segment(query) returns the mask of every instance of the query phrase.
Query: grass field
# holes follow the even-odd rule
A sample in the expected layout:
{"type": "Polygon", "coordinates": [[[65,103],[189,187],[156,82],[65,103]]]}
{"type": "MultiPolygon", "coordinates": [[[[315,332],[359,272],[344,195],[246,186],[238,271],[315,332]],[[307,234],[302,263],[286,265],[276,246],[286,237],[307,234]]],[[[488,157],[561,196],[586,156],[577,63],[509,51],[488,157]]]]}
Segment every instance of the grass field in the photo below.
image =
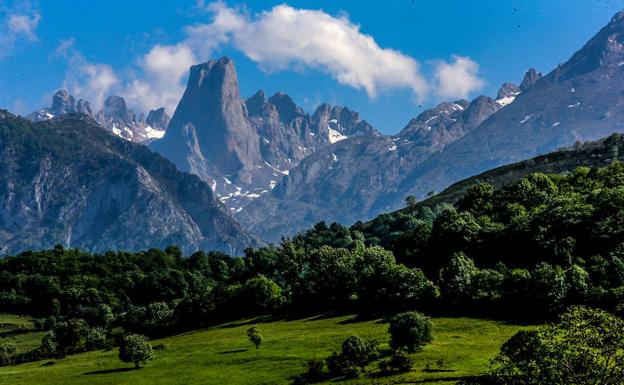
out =
{"type": "MultiPolygon", "coordinates": [[[[164,349],[156,351],[156,358],[145,367],[137,370],[117,360],[117,350],[92,352],[70,356],[61,360],[45,361],[0,368],[0,384],[14,385],[77,384],[99,385],[124,384],[130,385],[143,384],[289,384],[294,376],[303,372],[302,362],[312,358],[325,358],[334,350],[338,350],[342,341],[351,334],[376,339],[382,349],[387,347],[387,325],[379,320],[358,322],[353,316],[328,318],[319,317],[290,321],[258,322],[265,339],[260,349],[256,350],[247,339],[245,332],[253,322],[245,321],[153,341],[153,345],[164,344],[164,349]]],[[[416,363],[412,372],[380,378],[375,362],[361,378],[346,383],[352,384],[401,384],[411,383],[434,384],[453,384],[463,377],[483,373],[503,342],[522,327],[493,321],[465,318],[434,318],[434,342],[422,351],[412,355],[416,363]]]]}
{"type": "Polygon", "coordinates": [[[29,317],[10,314],[0,314],[0,344],[5,343],[12,344],[16,346],[19,352],[31,350],[39,346],[42,338],[45,332],[36,332],[32,321],[29,317]]]}

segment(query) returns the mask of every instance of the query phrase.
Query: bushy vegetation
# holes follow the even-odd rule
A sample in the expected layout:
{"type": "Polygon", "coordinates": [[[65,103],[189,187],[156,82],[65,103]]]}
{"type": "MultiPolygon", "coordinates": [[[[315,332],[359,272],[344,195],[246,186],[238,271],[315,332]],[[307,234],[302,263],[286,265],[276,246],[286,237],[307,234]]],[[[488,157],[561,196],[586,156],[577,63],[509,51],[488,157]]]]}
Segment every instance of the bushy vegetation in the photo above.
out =
{"type": "Polygon", "coordinates": [[[605,312],[581,307],[575,307],[564,313],[558,323],[552,324],[535,331],[521,331],[509,339],[502,347],[501,352],[494,361],[495,365],[493,375],[501,385],[540,385],[544,384],[555,385],[588,384],[604,385],[624,383],[624,320],[605,312]]]}

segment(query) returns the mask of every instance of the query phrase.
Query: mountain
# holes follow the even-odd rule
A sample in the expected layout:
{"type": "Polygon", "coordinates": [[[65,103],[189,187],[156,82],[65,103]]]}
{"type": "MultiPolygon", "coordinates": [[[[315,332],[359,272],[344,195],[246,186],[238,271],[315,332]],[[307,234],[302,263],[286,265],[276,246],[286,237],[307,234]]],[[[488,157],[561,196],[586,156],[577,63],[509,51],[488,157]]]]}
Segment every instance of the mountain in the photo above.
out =
{"type": "Polygon", "coordinates": [[[378,132],[356,113],[345,108],[322,105],[311,116],[299,108],[289,96],[280,92],[267,98],[262,90],[245,100],[241,99],[234,62],[226,57],[191,66],[187,87],[172,118],[165,136],[161,139],[152,143],[151,147],[171,160],[182,170],[196,174],[211,186],[221,201],[234,212],[239,212],[251,201],[269,193],[285,175],[304,158],[334,143],[352,136],[378,136],[378,132]]]}
{"type": "Polygon", "coordinates": [[[200,249],[217,249],[229,252],[240,251],[245,247],[258,244],[257,240],[244,231],[215,199],[209,186],[196,176],[178,171],[171,162],[142,145],[121,139],[102,129],[100,125],[88,115],[71,113],[40,122],[33,122],[2,111],[0,117],[0,254],[15,253],[29,249],[49,248],[57,244],[98,252],[111,249],[124,250],[136,250],[177,244],[187,253],[200,249]]]}
{"type": "Polygon", "coordinates": [[[270,194],[253,202],[235,216],[246,227],[267,240],[276,241],[283,235],[289,235],[309,227],[320,221],[348,223],[372,217],[388,209],[384,197],[397,189],[403,179],[415,166],[472,130],[488,117],[500,109],[501,105],[491,98],[481,96],[470,102],[463,100],[450,103],[446,102],[424,112],[414,119],[396,136],[358,136],[343,140],[306,157],[270,194]]]}
{"type": "Polygon", "coordinates": [[[367,140],[352,139],[322,150],[302,161],[271,194],[254,202],[235,216],[240,222],[266,239],[276,241],[282,235],[290,235],[321,220],[345,223],[369,219],[380,213],[403,207],[406,197],[413,195],[420,199],[457,181],[498,166],[528,158],[570,145],[577,141],[594,140],[624,129],[624,13],[621,12],[566,63],[545,76],[534,69],[528,70],[519,86],[509,83],[502,85],[495,101],[485,97],[476,98],[469,107],[468,102],[442,103],[413,119],[396,137],[379,137],[367,140]]]}
{"type": "Polygon", "coordinates": [[[452,144],[417,167],[405,179],[397,192],[388,197],[389,201],[399,202],[408,195],[422,197],[429,191],[439,191],[456,181],[498,166],[543,154],[579,141],[595,140],[615,132],[624,132],[624,32],[624,12],[620,12],[569,60],[544,77],[533,71],[523,80],[523,90],[512,103],[493,115],[469,134],[452,144]]]}
{"type": "Polygon", "coordinates": [[[79,113],[88,115],[95,119],[101,126],[124,139],[140,143],[148,143],[163,136],[168,125],[170,119],[163,108],[150,111],[146,120],[142,115],[137,116],[135,112],[128,109],[125,100],[121,97],[113,95],[107,98],[101,111],[94,113],[89,102],[82,99],[77,100],[65,90],[59,90],[53,95],[51,107],[38,110],[28,115],[27,118],[35,122],[49,120],[70,113],[79,113]]]}

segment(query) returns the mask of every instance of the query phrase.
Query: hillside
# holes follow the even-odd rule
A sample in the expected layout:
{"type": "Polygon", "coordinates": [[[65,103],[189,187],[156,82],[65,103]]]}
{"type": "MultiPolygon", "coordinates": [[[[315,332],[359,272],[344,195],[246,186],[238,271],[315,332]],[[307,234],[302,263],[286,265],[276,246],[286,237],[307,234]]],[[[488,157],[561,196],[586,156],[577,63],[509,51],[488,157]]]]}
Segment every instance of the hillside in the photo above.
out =
{"type": "Polygon", "coordinates": [[[178,244],[187,254],[200,248],[223,250],[229,252],[257,244],[256,239],[245,233],[214,198],[210,187],[195,176],[178,171],[172,163],[143,146],[119,138],[104,130],[87,115],[71,114],[47,121],[35,123],[3,112],[0,117],[0,240],[0,254],[11,254],[31,249],[50,248],[57,244],[93,251],[102,251],[121,248],[135,250],[178,244]]]}
{"type": "Polygon", "coordinates": [[[446,203],[452,204],[458,201],[465,193],[469,187],[477,183],[484,182],[491,184],[496,188],[516,182],[530,173],[538,172],[552,174],[559,174],[571,172],[578,167],[603,167],[617,160],[624,160],[624,136],[620,134],[614,134],[606,138],[597,141],[587,142],[522,161],[495,168],[455,183],[439,193],[420,202],[413,208],[406,208],[399,211],[406,212],[413,211],[413,209],[425,206],[434,207],[439,204],[446,203]]]}

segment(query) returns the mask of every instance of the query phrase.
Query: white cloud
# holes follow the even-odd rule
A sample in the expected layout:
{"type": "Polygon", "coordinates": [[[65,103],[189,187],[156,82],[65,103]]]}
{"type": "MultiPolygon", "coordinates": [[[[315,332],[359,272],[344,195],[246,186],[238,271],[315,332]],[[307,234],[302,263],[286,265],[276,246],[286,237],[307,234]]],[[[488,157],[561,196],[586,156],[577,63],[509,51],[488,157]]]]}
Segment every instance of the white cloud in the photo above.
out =
{"type": "Polygon", "coordinates": [[[479,64],[467,57],[454,55],[452,64],[442,61],[436,62],[435,67],[435,75],[434,73],[436,94],[441,98],[467,98],[469,94],[482,88],[486,83],[478,76],[479,64]]]}
{"type": "Polygon", "coordinates": [[[77,98],[82,98],[89,101],[96,110],[101,108],[106,97],[110,96],[112,91],[120,84],[120,80],[111,66],[99,63],[90,63],[73,47],[74,41],[72,38],[61,42],[55,53],[67,60],[68,66],[63,84],[63,88],[67,89],[70,93],[77,98]]]}
{"type": "Polygon", "coordinates": [[[37,41],[36,29],[41,19],[41,16],[38,10],[31,6],[30,2],[24,1],[17,1],[10,3],[0,4],[0,58],[5,57],[11,54],[18,43],[23,40],[31,42],[37,41]]]}
{"type": "Polygon", "coordinates": [[[21,15],[17,14],[9,15],[8,26],[10,32],[19,35],[24,35],[28,39],[32,41],[38,40],[35,32],[40,20],[40,14],[37,13],[32,15],[21,15]]]}
{"type": "MultiPolygon", "coordinates": [[[[191,65],[214,58],[222,47],[233,48],[241,52],[265,71],[274,71],[312,69],[327,73],[341,84],[363,90],[372,98],[381,92],[396,89],[409,89],[420,102],[432,91],[440,98],[464,98],[483,87],[485,82],[478,76],[479,65],[468,57],[454,56],[451,63],[441,61],[433,62],[433,78],[429,82],[422,73],[419,62],[414,58],[396,50],[380,47],[373,37],[362,32],[346,15],[332,16],[320,10],[297,9],[287,5],[278,5],[267,11],[251,14],[244,7],[230,7],[221,1],[206,4],[200,1],[197,7],[210,16],[210,21],[185,27],[186,36],[181,42],[171,45],[157,44],[135,61],[138,70],[124,71],[122,80],[109,65],[88,62],[73,47],[73,40],[62,42],[57,51],[69,62],[65,85],[75,96],[90,100],[96,109],[101,107],[103,100],[113,92],[124,97],[131,107],[143,112],[163,106],[172,114],[184,91],[188,70],[191,65]]],[[[18,22],[16,28],[26,31],[28,23],[18,22]]]]}
{"type": "Polygon", "coordinates": [[[143,71],[141,77],[130,80],[122,92],[128,103],[143,111],[147,111],[164,105],[169,114],[173,112],[184,90],[184,86],[182,82],[186,77],[190,66],[198,62],[194,54],[188,46],[181,44],[168,46],[156,45],[137,62],[143,71]]]}
{"type": "Polygon", "coordinates": [[[335,17],[321,11],[315,10],[296,9],[287,5],[278,5],[270,10],[251,16],[239,8],[231,8],[221,2],[216,2],[205,7],[213,16],[212,22],[187,28],[189,38],[185,43],[206,56],[206,53],[223,44],[229,43],[268,71],[284,70],[290,68],[312,68],[328,73],[342,84],[365,90],[369,96],[374,97],[379,91],[397,88],[410,88],[417,97],[422,98],[428,91],[428,84],[420,72],[420,65],[415,59],[395,50],[380,47],[372,36],[362,33],[359,26],[353,23],[345,16],[335,17]]]}

